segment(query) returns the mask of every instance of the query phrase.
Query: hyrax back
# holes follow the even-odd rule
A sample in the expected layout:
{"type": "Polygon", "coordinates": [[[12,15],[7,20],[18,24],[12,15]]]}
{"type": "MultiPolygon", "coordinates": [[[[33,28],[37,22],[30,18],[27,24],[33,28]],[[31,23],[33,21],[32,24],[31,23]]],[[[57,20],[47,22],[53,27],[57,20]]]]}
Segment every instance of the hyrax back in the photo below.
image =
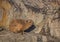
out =
{"type": "Polygon", "coordinates": [[[9,26],[9,30],[16,33],[17,32],[22,32],[30,27],[33,23],[33,21],[29,19],[28,20],[20,19],[14,19],[16,20],[12,20],[9,26]]]}

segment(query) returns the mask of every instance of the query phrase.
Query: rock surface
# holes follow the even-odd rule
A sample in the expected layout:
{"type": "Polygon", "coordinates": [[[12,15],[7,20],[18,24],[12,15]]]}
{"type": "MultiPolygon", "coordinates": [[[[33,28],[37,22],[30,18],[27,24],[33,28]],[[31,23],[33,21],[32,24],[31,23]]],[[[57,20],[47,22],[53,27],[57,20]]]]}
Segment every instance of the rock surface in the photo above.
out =
{"type": "MultiPolygon", "coordinates": [[[[21,19],[19,18],[26,19],[30,19],[34,21],[34,24],[36,27],[33,31],[26,33],[23,35],[19,34],[21,33],[16,33],[16,34],[8,31],[6,30],[1,31],[0,34],[0,42],[60,42],[60,0],[9,0],[10,3],[12,7],[10,11],[9,10],[8,15],[9,21],[13,19],[21,19]]],[[[3,10],[0,9],[1,10],[0,12],[0,16],[1,18],[0,17],[0,21],[1,19],[2,18],[1,15],[2,14],[1,11],[3,10]]]]}

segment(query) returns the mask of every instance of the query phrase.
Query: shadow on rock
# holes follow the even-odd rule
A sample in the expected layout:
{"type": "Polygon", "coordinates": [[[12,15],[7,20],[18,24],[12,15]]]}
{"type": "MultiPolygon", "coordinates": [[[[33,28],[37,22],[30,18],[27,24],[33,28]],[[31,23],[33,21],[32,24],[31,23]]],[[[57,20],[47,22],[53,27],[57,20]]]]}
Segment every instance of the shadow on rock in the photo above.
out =
{"type": "Polygon", "coordinates": [[[28,27],[30,28],[24,31],[25,32],[29,32],[35,29],[36,28],[35,25],[30,26],[32,27],[28,27]]]}

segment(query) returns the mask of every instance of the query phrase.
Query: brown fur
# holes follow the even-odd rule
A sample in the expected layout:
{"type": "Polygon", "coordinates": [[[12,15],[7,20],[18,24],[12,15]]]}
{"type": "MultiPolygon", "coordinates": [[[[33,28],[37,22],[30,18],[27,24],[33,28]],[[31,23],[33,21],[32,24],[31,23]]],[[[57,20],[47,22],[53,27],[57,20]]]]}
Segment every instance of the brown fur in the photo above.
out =
{"type": "Polygon", "coordinates": [[[16,20],[12,20],[9,26],[9,30],[16,33],[17,32],[22,32],[30,27],[33,23],[33,21],[28,19],[29,20],[18,19],[14,19],[16,20]]]}
{"type": "Polygon", "coordinates": [[[2,20],[0,22],[0,28],[1,26],[6,27],[8,16],[7,17],[7,12],[10,10],[11,6],[9,2],[7,1],[9,0],[0,0],[0,8],[3,9],[3,13],[2,20]]]}

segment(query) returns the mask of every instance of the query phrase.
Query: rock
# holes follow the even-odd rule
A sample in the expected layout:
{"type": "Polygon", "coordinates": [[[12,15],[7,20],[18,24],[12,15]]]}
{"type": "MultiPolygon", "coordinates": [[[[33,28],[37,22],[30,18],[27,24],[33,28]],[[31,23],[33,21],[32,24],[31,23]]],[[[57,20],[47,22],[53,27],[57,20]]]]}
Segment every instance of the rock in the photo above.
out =
{"type": "MultiPolygon", "coordinates": [[[[1,31],[0,33],[0,42],[60,42],[60,15],[59,14],[60,14],[60,3],[59,4],[60,0],[8,0],[10,3],[12,7],[10,11],[8,11],[8,22],[7,22],[9,24],[10,21],[13,19],[32,19],[36,28],[32,31],[28,33],[25,33],[24,35],[21,35],[20,33],[15,34],[10,32],[6,32],[5,30],[4,32],[1,31]],[[5,35],[5,34],[8,34],[8,35],[5,35]],[[34,32],[33,34],[32,32],[34,32]],[[5,32],[5,33],[4,33],[5,32]],[[34,34],[35,33],[35,34],[34,34]],[[2,35],[1,34],[2,34],[2,35]],[[42,36],[41,36],[42,35],[42,36]]],[[[0,14],[0,17],[1,17],[0,20],[1,20],[2,17],[2,14],[0,14]]],[[[0,11],[0,13],[2,12],[0,11]]],[[[1,7],[0,10],[1,10],[1,7]]],[[[0,22],[1,23],[1,22],[0,22]]]]}

